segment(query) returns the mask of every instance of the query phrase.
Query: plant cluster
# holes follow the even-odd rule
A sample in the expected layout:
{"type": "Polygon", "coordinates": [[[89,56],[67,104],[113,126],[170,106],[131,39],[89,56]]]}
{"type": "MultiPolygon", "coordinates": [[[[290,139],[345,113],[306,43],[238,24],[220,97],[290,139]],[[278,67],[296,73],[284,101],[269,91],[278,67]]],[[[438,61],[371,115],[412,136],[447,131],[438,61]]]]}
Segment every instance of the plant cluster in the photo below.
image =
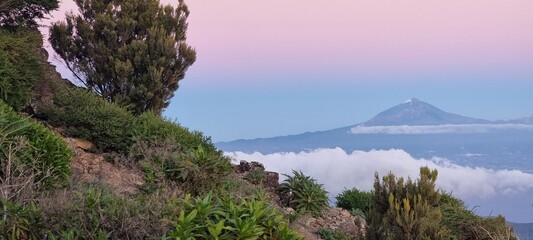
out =
{"type": "Polygon", "coordinates": [[[161,142],[159,141],[149,144],[143,141],[136,143],[135,151],[142,169],[146,175],[146,181],[145,190],[152,191],[168,184],[177,185],[184,190],[195,195],[201,195],[213,190],[222,184],[232,171],[232,167],[228,158],[220,155],[216,152],[208,151],[201,145],[184,151],[179,148],[180,145],[172,141],[161,142]]]}
{"type": "Polygon", "coordinates": [[[346,189],[336,197],[336,202],[337,200],[336,206],[353,212],[361,212],[363,216],[366,216],[369,212],[372,206],[373,193],[370,192],[360,191],[356,188],[346,189]]]}
{"type": "Polygon", "coordinates": [[[203,197],[192,198],[188,195],[183,199],[184,209],[181,211],[177,220],[172,222],[173,229],[168,232],[166,239],[251,239],[302,239],[297,234],[288,228],[288,225],[281,214],[277,213],[275,209],[263,202],[258,200],[237,200],[233,198],[214,198],[210,193],[203,197]]]}
{"type": "Polygon", "coordinates": [[[266,179],[266,173],[264,169],[260,168],[254,168],[249,172],[248,172],[244,178],[248,181],[255,185],[262,184],[266,179]]]}
{"type": "Polygon", "coordinates": [[[135,140],[148,142],[161,141],[169,139],[175,141],[182,149],[186,150],[198,147],[200,144],[206,151],[221,155],[221,154],[214,146],[209,137],[205,137],[201,132],[194,131],[192,132],[176,123],[162,118],[155,114],[148,112],[139,116],[135,116],[120,106],[108,102],[90,92],[80,89],[61,89],[56,91],[53,105],[44,105],[39,107],[40,112],[46,115],[50,123],[64,129],[64,133],[70,136],[87,139],[95,144],[97,150],[107,152],[116,152],[124,154],[128,154],[132,149],[135,140]]]}
{"type": "Polygon", "coordinates": [[[35,54],[32,50],[41,44],[41,35],[37,32],[33,32],[21,28],[16,31],[9,31],[4,29],[0,29],[0,99],[16,110],[19,111],[29,102],[32,96],[32,89],[36,81],[42,77],[42,69],[35,54]]]}
{"type": "Polygon", "coordinates": [[[281,195],[286,197],[286,204],[297,211],[301,212],[310,213],[314,215],[319,215],[324,208],[328,205],[328,192],[324,188],[322,184],[318,184],[315,179],[305,175],[300,171],[293,170],[293,176],[285,175],[288,178],[281,184],[279,188],[281,195]]]}
{"type": "Polygon", "coordinates": [[[434,187],[438,174],[436,170],[432,170],[423,166],[420,170],[420,177],[415,182],[410,179],[396,178],[391,172],[381,180],[376,173],[372,206],[367,218],[368,226],[366,235],[368,239],[404,239],[408,240],[425,239],[515,239],[510,228],[506,226],[503,217],[489,218],[483,218],[466,209],[462,202],[446,193],[442,193],[434,187]]]}

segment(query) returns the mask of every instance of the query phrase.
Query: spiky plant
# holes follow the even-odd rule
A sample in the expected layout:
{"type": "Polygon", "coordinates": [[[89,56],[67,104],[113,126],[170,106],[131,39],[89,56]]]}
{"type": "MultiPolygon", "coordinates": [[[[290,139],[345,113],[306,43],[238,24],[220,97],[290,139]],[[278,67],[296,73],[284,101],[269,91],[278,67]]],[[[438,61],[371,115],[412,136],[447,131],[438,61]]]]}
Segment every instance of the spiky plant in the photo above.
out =
{"type": "Polygon", "coordinates": [[[280,186],[281,195],[287,196],[287,205],[300,212],[307,212],[318,216],[324,208],[328,205],[328,192],[324,188],[322,184],[317,183],[317,181],[311,177],[306,175],[300,171],[293,170],[293,176],[285,175],[287,178],[280,186]]]}

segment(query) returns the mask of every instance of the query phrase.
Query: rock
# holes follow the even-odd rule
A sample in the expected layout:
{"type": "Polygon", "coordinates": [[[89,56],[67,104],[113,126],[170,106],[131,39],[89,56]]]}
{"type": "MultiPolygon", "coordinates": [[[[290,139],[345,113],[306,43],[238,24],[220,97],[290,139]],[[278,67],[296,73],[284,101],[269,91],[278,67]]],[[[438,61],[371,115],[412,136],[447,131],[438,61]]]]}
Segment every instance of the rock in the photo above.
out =
{"type": "Polygon", "coordinates": [[[73,138],[73,139],[75,146],[86,151],[91,149],[95,146],[92,143],[84,139],[73,138]]]}
{"type": "Polygon", "coordinates": [[[266,173],[265,171],[265,177],[264,186],[267,188],[273,189],[277,189],[279,185],[279,174],[280,173],[267,171],[266,173]]]}
{"type": "Polygon", "coordinates": [[[251,167],[249,163],[244,160],[241,160],[239,166],[238,164],[236,169],[238,173],[243,173],[251,171],[251,167]]]}
{"type": "Polygon", "coordinates": [[[264,171],[265,169],[265,168],[263,164],[258,162],[253,161],[249,164],[250,166],[250,171],[255,169],[259,169],[264,171]]]}

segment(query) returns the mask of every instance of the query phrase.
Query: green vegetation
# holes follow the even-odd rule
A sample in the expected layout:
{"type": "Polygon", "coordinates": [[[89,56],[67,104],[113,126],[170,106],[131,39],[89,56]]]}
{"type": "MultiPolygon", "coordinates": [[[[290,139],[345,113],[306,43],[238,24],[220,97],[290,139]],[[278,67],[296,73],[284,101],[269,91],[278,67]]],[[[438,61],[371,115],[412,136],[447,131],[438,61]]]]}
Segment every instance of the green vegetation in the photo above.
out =
{"type": "Polygon", "coordinates": [[[245,179],[255,185],[262,184],[266,179],[266,172],[261,168],[253,168],[245,177],[245,179]]]}
{"type": "Polygon", "coordinates": [[[37,58],[32,50],[41,46],[41,37],[38,32],[34,32],[20,28],[18,31],[9,31],[4,29],[0,29],[0,99],[18,111],[29,102],[32,96],[32,89],[36,81],[42,77],[42,70],[37,58]]]}
{"type": "Polygon", "coordinates": [[[484,218],[477,216],[471,211],[466,209],[463,203],[449,194],[436,190],[435,183],[438,174],[436,170],[432,170],[423,166],[420,170],[420,178],[415,181],[410,179],[406,181],[402,178],[396,178],[391,172],[380,181],[377,173],[374,185],[374,195],[371,209],[367,219],[368,225],[367,239],[404,239],[408,240],[415,239],[514,239],[511,229],[505,223],[503,217],[489,218],[484,218]]]}
{"type": "Polygon", "coordinates": [[[321,239],[326,240],[350,240],[350,237],[347,236],[343,233],[341,231],[328,229],[322,228],[317,231],[317,233],[320,237],[321,239]]]}
{"type": "Polygon", "coordinates": [[[0,100],[0,176],[3,180],[3,185],[12,178],[16,178],[18,173],[21,177],[27,178],[31,177],[34,183],[48,188],[57,185],[63,185],[67,183],[67,178],[70,174],[70,165],[71,151],[63,140],[55,134],[40,124],[34,122],[29,119],[18,114],[13,111],[4,103],[0,100]]]}
{"type": "Polygon", "coordinates": [[[336,197],[337,201],[336,206],[353,212],[352,213],[356,212],[362,212],[362,215],[365,216],[368,214],[372,206],[373,193],[369,192],[360,191],[353,187],[352,189],[346,189],[336,197]]]}
{"type": "Polygon", "coordinates": [[[180,212],[179,217],[176,221],[172,221],[173,228],[166,236],[171,239],[274,239],[302,239],[294,232],[288,229],[288,225],[281,215],[274,209],[264,202],[257,200],[237,200],[233,198],[213,199],[212,195],[209,194],[202,198],[200,197],[193,199],[188,195],[183,199],[184,209],[180,212]]]}
{"type": "Polygon", "coordinates": [[[37,26],[36,19],[42,18],[52,10],[58,8],[58,0],[3,0],[0,3],[0,27],[13,27],[20,26],[35,27],[37,26]]]}
{"type": "Polygon", "coordinates": [[[306,213],[310,213],[314,215],[319,215],[328,204],[328,192],[324,188],[322,184],[318,184],[315,179],[305,175],[301,172],[293,170],[293,176],[285,175],[287,178],[280,186],[281,195],[288,196],[288,206],[293,208],[297,211],[306,213]]]}
{"type": "Polygon", "coordinates": [[[194,63],[196,56],[196,51],[186,44],[187,19],[189,11],[183,0],[180,0],[175,10],[172,6],[160,6],[158,0],[114,0],[110,1],[98,0],[75,0],[82,15],[67,15],[66,22],[54,24],[51,28],[50,41],[53,48],[66,63],[69,69],[73,71],[76,77],[90,90],[98,94],[107,101],[117,103],[138,115],[147,111],[152,111],[159,115],[168,104],[178,86],[178,82],[184,78],[187,68],[194,63]],[[85,46],[91,46],[89,52],[85,46]]]}

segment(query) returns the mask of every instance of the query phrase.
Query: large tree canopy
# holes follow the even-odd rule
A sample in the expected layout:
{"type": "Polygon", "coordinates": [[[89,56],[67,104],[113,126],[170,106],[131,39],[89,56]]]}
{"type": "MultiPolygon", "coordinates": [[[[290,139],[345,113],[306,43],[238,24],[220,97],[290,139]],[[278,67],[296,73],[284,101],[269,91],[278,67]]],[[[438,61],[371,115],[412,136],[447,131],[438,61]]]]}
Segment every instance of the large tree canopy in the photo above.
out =
{"type": "Polygon", "coordinates": [[[175,9],[171,6],[161,6],[158,0],[74,0],[79,8],[80,15],[68,14],[65,22],[55,23],[51,28],[50,41],[53,48],[65,62],[67,66],[82,83],[90,90],[95,92],[111,102],[115,102],[130,109],[137,114],[147,111],[152,111],[159,113],[167,106],[178,86],[178,81],[182,80],[188,67],[193,64],[196,58],[196,52],[186,42],[187,19],[189,12],[185,3],[181,0],[175,9]]]}
{"type": "Polygon", "coordinates": [[[0,0],[0,26],[14,26],[25,25],[31,27],[36,27],[37,25],[34,19],[42,18],[52,10],[56,9],[58,6],[58,0],[0,0]]]}

